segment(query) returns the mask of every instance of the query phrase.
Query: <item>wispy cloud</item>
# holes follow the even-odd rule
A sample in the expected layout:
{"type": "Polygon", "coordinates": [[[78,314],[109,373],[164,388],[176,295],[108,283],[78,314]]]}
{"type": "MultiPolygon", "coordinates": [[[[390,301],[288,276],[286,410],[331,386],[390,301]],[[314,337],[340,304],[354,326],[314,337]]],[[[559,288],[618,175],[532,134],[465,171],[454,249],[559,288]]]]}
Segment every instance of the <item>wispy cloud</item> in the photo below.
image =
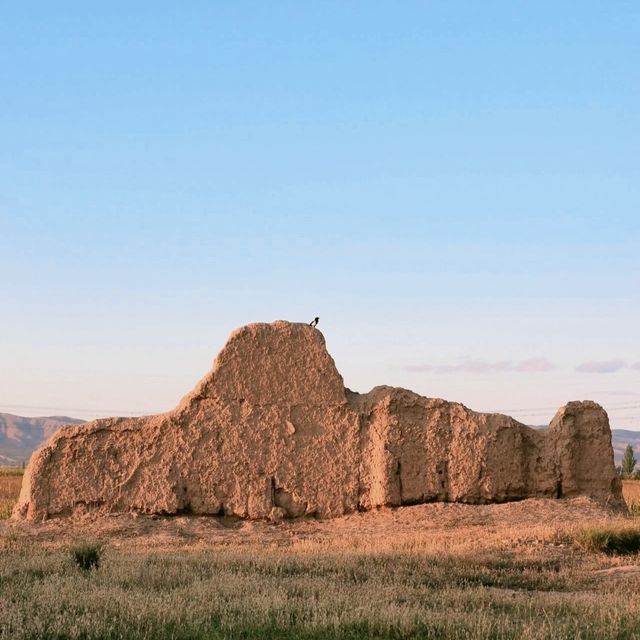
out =
{"type": "Polygon", "coordinates": [[[426,364],[408,365],[403,368],[407,371],[419,373],[422,372],[428,372],[440,374],[445,373],[455,373],[459,372],[476,374],[480,374],[500,372],[520,372],[524,373],[549,371],[557,368],[554,364],[542,356],[521,361],[500,361],[492,362],[483,360],[469,359],[457,364],[426,364]]]}
{"type": "Polygon", "coordinates": [[[605,390],[603,391],[597,392],[593,395],[603,396],[602,395],[618,396],[635,397],[639,395],[638,391],[622,390],[605,390]]]}
{"type": "Polygon", "coordinates": [[[627,368],[627,364],[624,360],[618,359],[611,359],[613,360],[599,361],[590,361],[584,362],[577,366],[575,370],[576,372],[587,373],[612,373],[627,368]]]}
{"type": "Polygon", "coordinates": [[[541,357],[532,358],[516,363],[514,370],[521,372],[544,372],[553,370],[557,368],[554,364],[545,358],[541,357]]]}
{"type": "MultiPolygon", "coordinates": [[[[491,361],[466,357],[462,362],[451,364],[432,364],[428,363],[403,366],[404,371],[416,373],[434,373],[438,374],[459,373],[481,374],[506,372],[531,373],[548,372],[559,368],[545,357],[535,357],[519,361],[506,360],[502,361],[491,361]]],[[[576,366],[575,371],[581,373],[607,374],[629,369],[640,371],[640,362],[629,364],[623,358],[598,361],[586,361],[576,366]]]]}

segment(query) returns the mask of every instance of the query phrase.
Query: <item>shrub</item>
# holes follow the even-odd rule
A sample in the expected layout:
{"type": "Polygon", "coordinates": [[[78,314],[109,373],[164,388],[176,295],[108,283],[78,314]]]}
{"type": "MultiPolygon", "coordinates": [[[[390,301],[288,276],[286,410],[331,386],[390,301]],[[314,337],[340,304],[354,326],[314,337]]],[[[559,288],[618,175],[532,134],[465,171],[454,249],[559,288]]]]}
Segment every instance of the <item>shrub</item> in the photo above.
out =
{"type": "Polygon", "coordinates": [[[592,527],[583,529],[576,533],[575,542],[578,547],[590,552],[601,552],[609,554],[631,554],[640,551],[640,528],[636,527],[592,527]]]}
{"type": "Polygon", "coordinates": [[[627,444],[620,467],[620,473],[622,478],[629,479],[634,477],[634,470],[637,462],[634,456],[634,452],[632,446],[627,444]]]}
{"type": "Polygon", "coordinates": [[[101,545],[95,544],[84,544],[72,548],[71,551],[72,556],[76,564],[83,570],[88,571],[93,568],[98,569],[100,564],[102,549],[101,545]]]}

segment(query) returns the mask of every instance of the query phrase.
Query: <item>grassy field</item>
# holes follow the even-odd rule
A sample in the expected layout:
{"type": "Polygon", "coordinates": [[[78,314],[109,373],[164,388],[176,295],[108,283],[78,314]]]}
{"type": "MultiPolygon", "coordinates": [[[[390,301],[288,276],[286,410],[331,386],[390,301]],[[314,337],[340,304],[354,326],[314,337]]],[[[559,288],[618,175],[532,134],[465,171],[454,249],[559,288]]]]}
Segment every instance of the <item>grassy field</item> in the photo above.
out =
{"type": "Polygon", "coordinates": [[[491,554],[474,558],[408,553],[306,552],[252,548],[194,552],[105,552],[100,568],[86,572],[76,567],[67,550],[3,552],[0,556],[1,603],[0,608],[0,636],[10,638],[479,638],[634,638],[640,636],[640,577],[620,583],[595,581],[586,570],[590,560],[570,555],[566,558],[519,558],[514,554],[491,554]]]}
{"type": "MultiPolygon", "coordinates": [[[[68,530],[53,522],[46,536],[20,525],[6,524],[0,529],[0,638],[22,639],[51,638],[301,638],[418,638],[573,639],[640,638],[640,561],[637,555],[610,556],[578,541],[595,539],[583,522],[562,524],[562,514],[580,512],[583,502],[553,501],[547,513],[543,502],[484,507],[430,505],[377,514],[357,514],[339,539],[331,536],[344,524],[318,524],[318,535],[309,535],[315,525],[242,524],[227,531],[213,519],[164,518],[110,519],[122,529],[100,529],[95,523],[80,521],[68,530]],[[98,568],[82,570],[71,553],[80,536],[87,543],[103,545],[98,568]],[[218,533],[207,540],[190,535],[193,521],[218,533]],[[442,526],[413,519],[412,514],[442,514],[442,526]],[[121,537],[130,520],[141,535],[121,537]],[[535,524],[542,517],[553,523],[548,526],[535,524]],[[292,539],[282,537],[282,531],[296,534],[292,539]],[[386,526],[384,536],[375,533],[386,526]]],[[[608,532],[618,526],[640,538],[635,519],[606,516],[600,523],[608,532]]],[[[0,476],[0,486],[8,484],[8,476],[0,476]]]]}
{"type": "Polygon", "coordinates": [[[19,493],[22,480],[23,470],[16,468],[6,468],[0,467],[0,519],[8,518],[11,515],[11,511],[17,499],[19,493]]]}
{"type": "Polygon", "coordinates": [[[640,480],[623,480],[623,495],[631,513],[636,514],[640,514],[640,480]]]}

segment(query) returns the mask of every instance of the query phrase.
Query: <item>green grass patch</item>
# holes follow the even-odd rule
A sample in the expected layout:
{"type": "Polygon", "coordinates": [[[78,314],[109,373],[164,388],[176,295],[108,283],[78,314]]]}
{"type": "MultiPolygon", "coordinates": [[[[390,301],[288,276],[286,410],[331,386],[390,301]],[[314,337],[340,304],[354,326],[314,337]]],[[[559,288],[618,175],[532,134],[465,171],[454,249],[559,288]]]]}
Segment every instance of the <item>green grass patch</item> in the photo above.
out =
{"type": "Polygon", "coordinates": [[[77,566],[86,571],[99,568],[101,559],[102,549],[101,545],[95,544],[84,544],[73,547],[71,550],[72,557],[77,566]]]}
{"type": "Polygon", "coordinates": [[[591,527],[582,529],[577,532],[575,536],[575,542],[578,547],[584,550],[592,552],[599,552],[614,555],[625,555],[637,553],[640,549],[640,527],[636,526],[626,526],[608,527],[591,527]]]}

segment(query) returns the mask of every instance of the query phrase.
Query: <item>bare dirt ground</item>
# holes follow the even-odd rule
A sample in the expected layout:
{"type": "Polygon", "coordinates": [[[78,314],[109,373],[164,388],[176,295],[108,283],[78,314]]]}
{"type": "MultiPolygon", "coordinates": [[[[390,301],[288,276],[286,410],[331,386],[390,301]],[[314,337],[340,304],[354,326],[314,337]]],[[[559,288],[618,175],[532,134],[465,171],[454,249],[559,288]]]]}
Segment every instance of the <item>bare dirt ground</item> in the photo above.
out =
{"type": "Polygon", "coordinates": [[[223,545],[252,545],[284,547],[313,546],[362,549],[386,548],[390,550],[430,549],[451,552],[467,552],[478,548],[527,547],[540,544],[563,545],[562,538],[580,524],[609,523],[623,519],[619,512],[609,510],[586,497],[569,500],[532,499],[513,503],[486,505],[472,505],[436,503],[353,514],[332,520],[303,519],[283,522],[276,525],[267,522],[239,520],[234,518],[186,516],[147,516],[135,514],[117,514],[95,517],[90,514],[73,518],[51,519],[38,524],[9,521],[0,522],[0,541],[7,536],[53,548],[82,540],[92,539],[122,549],[201,549],[223,545]]]}
{"type": "MultiPolygon", "coordinates": [[[[221,546],[243,546],[372,550],[412,550],[465,553],[480,549],[519,549],[525,551],[540,545],[550,548],[564,548],[576,529],[586,526],[608,526],[629,523],[629,516],[618,509],[611,509],[586,497],[565,500],[533,499],[501,504],[469,505],[450,503],[435,503],[358,513],[330,520],[301,519],[285,521],[279,524],[225,517],[179,516],[148,516],[135,513],[104,516],[85,515],[67,518],[55,518],[37,523],[0,519],[0,549],[18,539],[27,544],[55,548],[89,540],[123,550],[198,550],[221,546]]],[[[8,515],[19,490],[20,476],[0,476],[0,492],[8,515]]],[[[624,481],[624,495],[630,505],[640,498],[640,481],[624,481]]]]}

